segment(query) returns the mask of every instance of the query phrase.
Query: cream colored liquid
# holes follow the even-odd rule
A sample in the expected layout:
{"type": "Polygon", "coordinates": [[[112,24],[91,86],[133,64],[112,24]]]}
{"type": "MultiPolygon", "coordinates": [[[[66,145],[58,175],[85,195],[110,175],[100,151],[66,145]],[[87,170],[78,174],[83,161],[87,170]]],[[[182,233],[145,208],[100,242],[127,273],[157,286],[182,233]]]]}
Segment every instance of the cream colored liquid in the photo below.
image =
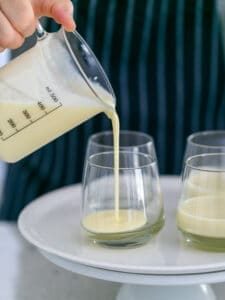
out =
{"type": "Polygon", "coordinates": [[[179,207],[177,217],[177,222],[180,229],[185,232],[197,235],[206,237],[219,238],[225,238],[225,195],[221,196],[221,194],[215,195],[213,196],[202,196],[194,198],[190,198],[183,202],[179,207]]]}
{"type": "Polygon", "coordinates": [[[195,235],[214,238],[225,238],[225,177],[223,172],[197,172],[190,173],[189,179],[185,183],[185,191],[183,196],[184,198],[178,208],[177,219],[178,227],[183,231],[195,235]]]}
{"type": "Polygon", "coordinates": [[[114,109],[115,104],[111,95],[98,85],[94,83],[94,87],[97,93],[104,102],[97,99],[75,68],[65,47],[62,46],[61,38],[59,34],[49,34],[47,38],[40,42],[33,48],[12,61],[6,66],[0,69],[0,137],[0,158],[9,162],[14,162],[26,156],[66,132],[99,113],[114,109]]]}
{"type": "Polygon", "coordinates": [[[89,215],[84,218],[83,222],[83,226],[89,231],[96,234],[100,233],[104,234],[111,233],[120,233],[127,232],[135,230],[144,226],[146,222],[146,219],[143,211],[129,209],[119,209],[115,215],[115,210],[108,210],[96,212],[89,215]]]}
{"type": "MultiPolygon", "coordinates": [[[[133,230],[146,222],[145,217],[139,214],[139,222],[136,221],[135,213],[120,211],[119,206],[119,121],[112,96],[95,83],[94,89],[103,101],[98,100],[93,94],[84,81],[76,71],[67,51],[62,45],[62,37],[59,32],[57,35],[49,34],[48,37],[40,42],[33,48],[17,58],[0,70],[0,87],[1,93],[0,100],[0,159],[10,162],[14,162],[26,156],[68,131],[101,112],[103,112],[111,119],[112,123],[114,138],[114,183],[115,210],[111,211],[111,222],[112,230],[133,230]],[[134,216],[133,225],[129,216],[134,216]]],[[[104,232],[105,227],[100,228],[102,224],[107,223],[108,212],[102,212],[101,216],[102,222],[99,223],[99,213],[92,215],[88,222],[83,222],[91,232],[98,222],[98,232],[104,232]]]]}
{"type": "Polygon", "coordinates": [[[115,216],[118,222],[119,220],[119,142],[120,124],[119,119],[117,114],[114,110],[113,112],[108,113],[108,117],[111,119],[112,123],[113,133],[114,153],[114,184],[115,210],[115,216]]]}
{"type": "MultiPolygon", "coordinates": [[[[0,127],[7,139],[0,142],[0,153],[1,159],[10,162],[14,162],[24,157],[66,132],[72,128],[77,126],[91,117],[99,113],[100,107],[89,107],[63,106],[51,113],[45,117],[41,118],[43,116],[43,112],[39,110],[36,104],[14,103],[10,102],[8,103],[0,103],[0,112],[4,111],[0,120],[0,127]],[[19,129],[25,127],[23,130],[16,132],[15,128],[9,128],[7,120],[8,115],[11,115],[15,123],[19,129]],[[35,123],[29,125],[30,120],[23,117],[23,111],[27,111],[35,123]],[[39,117],[41,119],[35,122],[39,117]],[[10,135],[15,134],[14,137],[10,135]]],[[[46,106],[45,112],[53,110],[55,106],[46,106]]]]}
{"type": "Polygon", "coordinates": [[[118,116],[115,111],[110,111],[106,113],[112,122],[113,133],[114,147],[114,196],[115,210],[104,210],[95,212],[85,216],[82,222],[83,227],[88,231],[92,233],[99,234],[104,234],[121,233],[130,232],[138,229],[142,227],[146,224],[147,220],[144,211],[137,210],[133,209],[120,209],[120,196],[119,192],[120,188],[119,186],[120,182],[119,173],[119,129],[120,129],[118,116]]]}

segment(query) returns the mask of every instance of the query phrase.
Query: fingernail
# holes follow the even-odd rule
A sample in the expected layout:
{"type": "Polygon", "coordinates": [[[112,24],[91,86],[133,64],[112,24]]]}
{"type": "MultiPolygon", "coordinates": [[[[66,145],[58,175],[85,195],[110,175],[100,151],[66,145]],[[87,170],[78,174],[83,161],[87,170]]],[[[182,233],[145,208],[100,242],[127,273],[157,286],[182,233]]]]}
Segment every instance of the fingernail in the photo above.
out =
{"type": "Polygon", "coordinates": [[[74,22],[72,25],[65,29],[69,32],[72,32],[76,30],[76,25],[74,22]]]}

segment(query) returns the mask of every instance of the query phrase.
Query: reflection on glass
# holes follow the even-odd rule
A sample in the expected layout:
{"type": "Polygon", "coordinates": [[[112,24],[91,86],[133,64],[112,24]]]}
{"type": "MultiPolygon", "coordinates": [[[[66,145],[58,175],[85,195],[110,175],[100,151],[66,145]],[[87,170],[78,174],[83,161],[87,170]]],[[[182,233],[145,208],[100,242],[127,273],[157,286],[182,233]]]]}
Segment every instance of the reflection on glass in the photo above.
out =
{"type": "Polygon", "coordinates": [[[190,157],[186,162],[183,177],[183,190],[177,213],[177,223],[178,227],[183,234],[185,241],[195,246],[207,249],[216,250],[225,250],[225,154],[217,153],[219,154],[203,154],[190,157]]]}

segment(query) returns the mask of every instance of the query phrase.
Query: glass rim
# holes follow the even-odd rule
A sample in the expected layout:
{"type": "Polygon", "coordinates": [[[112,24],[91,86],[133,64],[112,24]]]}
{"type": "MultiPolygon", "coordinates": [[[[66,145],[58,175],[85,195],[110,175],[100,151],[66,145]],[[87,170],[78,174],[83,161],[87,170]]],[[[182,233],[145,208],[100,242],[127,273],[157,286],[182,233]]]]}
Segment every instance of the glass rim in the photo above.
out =
{"type": "Polygon", "coordinates": [[[193,139],[199,136],[208,136],[214,134],[224,134],[225,137],[225,130],[209,130],[207,131],[201,131],[193,133],[190,135],[189,135],[187,139],[188,143],[204,148],[218,148],[225,149],[225,146],[221,146],[207,145],[201,144],[193,141],[193,139]]]}
{"type": "MultiPolygon", "coordinates": [[[[119,148],[121,149],[137,147],[142,147],[150,143],[152,143],[154,146],[154,140],[152,136],[146,133],[141,132],[137,131],[124,130],[120,130],[120,137],[122,133],[123,134],[130,134],[142,136],[147,138],[149,140],[145,143],[142,143],[138,145],[128,146],[120,146],[119,148]]],[[[92,140],[102,135],[112,135],[113,133],[113,131],[112,130],[108,130],[106,131],[98,132],[92,135],[91,136],[89,139],[89,143],[91,142],[92,144],[103,147],[108,148],[113,148],[113,146],[105,145],[101,143],[92,140]]]]}
{"type": "Polygon", "coordinates": [[[225,153],[203,153],[205,154],[200,154],[192,156],[187,159],[185,163],[185,168],[187,168],[187,167],[195,170],[207,172],[218,172],[225,173],[225,165],[223,169],[218,169],[210,168],[207,169],[203,166],[193,166],[190,162],[195,159],[197,158],[201,158],[213,156],[218,156],[222,157],[223,156],[225,160],[225,153]]]}
{"type": "MultiPolygon", "coordinates": [[[[126,153],[138,156],[141,156],[146,158],[150,160],[150,162],[136,167],[120,167],[119,165],[119,171],[122,170],[133,170],[146,168],[151,166],[156,163],[156,162],[151,155],[140,152],[125,151],[119,151],[119,155],[121,153],[126,153]]],[[[87,160],[87,165],[91,165],[90,166],[103,169],[114,170],[114,166],[111,167],[105,166],[101,164],[94,163],[90,160],[93,159],[95,157],[99,156],[112,155],[114,158],[114,151],[109,151],[105,152],[101,152],[90,155],[87,160]]]]}

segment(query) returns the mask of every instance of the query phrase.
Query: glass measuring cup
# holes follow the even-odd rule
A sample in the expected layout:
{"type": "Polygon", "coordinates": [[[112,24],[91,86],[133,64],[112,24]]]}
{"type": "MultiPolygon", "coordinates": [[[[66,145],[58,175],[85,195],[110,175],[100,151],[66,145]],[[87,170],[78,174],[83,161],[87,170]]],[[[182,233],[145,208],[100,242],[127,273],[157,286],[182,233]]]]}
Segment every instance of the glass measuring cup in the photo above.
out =
{"type": "Polygon", "coordinates": [[[114,109],[115,105],[115,97],[111,86],[101,66],[91,50],[82,38],[76,31],[69,33],[61,29],[56,33],[48,33],[44,31],[40,24],[38,24],[37,31],[38,41],[34,47],[24,53],[4,67],[0,69],[0,112],[1,116],[0,125],[0,159],[10,162],[14,162],[24,157],[95,115],[101,112],[107,112],[114,109]]]}

